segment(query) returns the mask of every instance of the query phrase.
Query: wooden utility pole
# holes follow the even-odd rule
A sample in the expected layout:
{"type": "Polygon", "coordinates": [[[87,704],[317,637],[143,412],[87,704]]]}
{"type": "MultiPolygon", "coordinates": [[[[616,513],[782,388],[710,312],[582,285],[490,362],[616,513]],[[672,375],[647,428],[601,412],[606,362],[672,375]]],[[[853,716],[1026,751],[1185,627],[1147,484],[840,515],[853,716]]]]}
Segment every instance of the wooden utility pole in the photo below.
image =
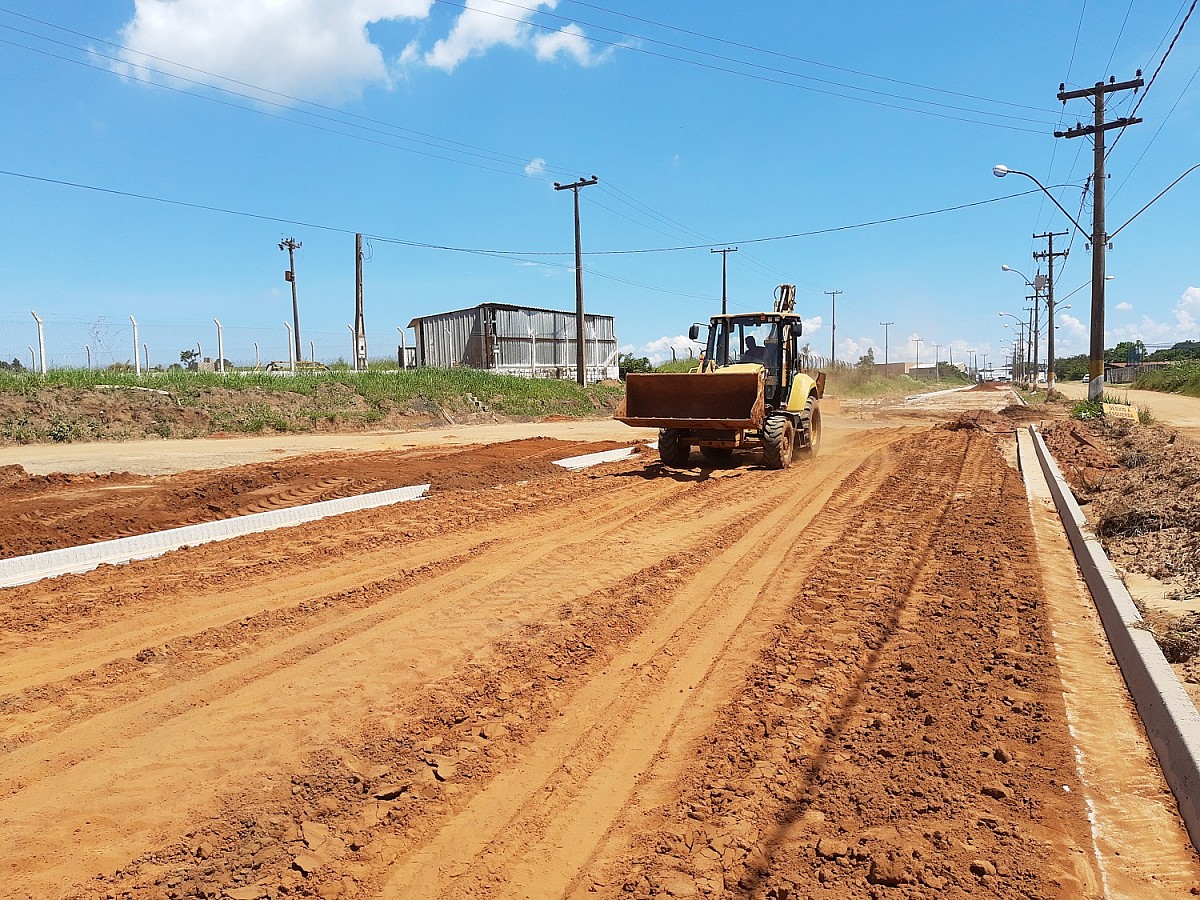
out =
{"type": "Polygon", "coordinates": [[[1093,206],[1093,228],[1091,240],[1092,262],[1090,349],[1089,354],[1089,399],[1095,401],[1102,396],[1104,369],[1105,259],[1108,237],[1105,227],[1105,134],[1109,130],[1143,122],[1142,118],[1119,118],[1111,122],[1105,122],[1105,98],[1108,93],[1141,88],[1144,84],[1140,70],[1135,79],[1118,83],[1111,76],[1108,83],[1098,81],[1093,88],[1065,91],[1065,84],[1061,84],[1057,98],[1064,103],[1071,99],[1091,97],[1094,105],[1094,124],[1087,126],[1079,124],[1073,129],[1054,133],[1055,137],[1072,138],[1092,134],[1094,141],[1093,206]]]}
{"type": "Polygon", "coordinates": [[[1047,397],[1054,391],[1055,339],[1054,308],[1054,259],[1060,257],[1065,259],[1069,254],[1069,250],[1054,252],[1054,236],[1065,236],[1070,233],[1065,231],[1060,233],[1049,232],[1031,235],[1035,239],[1047,239],[1048,247],[1046,251],[1035,251],[1032,256],[1036,260],[1048,260],[1048,275],[1046,288],[1048,319],[1047,344],[1047,397]]]}
{"type": "Polygon", "coordinates": [[[888,322],[884,322],[878,323],[885,328],[885,359],[884,363],[885,367],[885,376],[887,375],[888,357],[888,328],[896,323],[890,321],[888,322]]]}
{"type": "Polygon", "coordinates": [[[831,296],[832,303],[831,326],[831,363],[836,362],[836,296],[844,292],[840,290],[824,291],[824,293],[831,296]]]}
{"type": "Polygon", "coordinates": [[[582,259],[579,202],[579,188],[595,185],[599,181],[594,175],[589,179],[581,178],[579,181],[565,185],[556,182],[552,185],[556,191],[571,190],[574,196],[575,256],[577,348],[577,381],[582,387],[586,382],[586,356],[582,269],[582,259]]]}
{"type": "Polygon", "coordinates": [[[294,266],[294,251],[301,248],[302,242],[296,240],[292,237],[288,237],[281,240],[278,245],[281,250],[287,250],[289,257],[289,268],[285,274],[285,280],[291,284],[291,288],[293,307],[293,314],[295,353],[295,360],[302,360],[300,329],[298,309],[297,287],[294,266]]]}
{"type": "Polygon", "coordinates": [[[356,307],[354,327],[355,353],[355,370],[365,372],[368,366],[363,297],[363,263],[362,234],[357,232],[355,237],[356,257],[356,307]]]}
{"type": "Polygon", "coordinates": [[[727,315],[727,270],[726,266],[727,258],[727,254],[731,252],[737,252],[738,247],[731,247],[733,248],[715,249],[710,250],[710,253],[718,253],[722,254],[722,294],[721,315],[727,315]]]}

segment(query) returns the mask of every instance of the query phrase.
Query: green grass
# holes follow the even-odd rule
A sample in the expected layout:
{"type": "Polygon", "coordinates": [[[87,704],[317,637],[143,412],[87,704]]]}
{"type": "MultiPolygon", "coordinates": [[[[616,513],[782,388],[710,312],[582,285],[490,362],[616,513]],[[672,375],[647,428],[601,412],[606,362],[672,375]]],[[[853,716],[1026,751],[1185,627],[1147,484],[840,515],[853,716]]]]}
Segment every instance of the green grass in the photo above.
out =
{"type": "MultiPolygon", "coordinates": [[[[232,409],[222,408],[216,426],[227,431],[296,430],[304,425],[288,418],[286,411],[272,408],[277,403],[306,406],[300,415],[310,426],[322,420],[344,419],[372,422],[397,409],[446,410],[453,414],[474,410],[473,397],[494,412],[509,417],[572,416],[600,415],[623,390],[617,385],[590,385],[585,388],[573,382],[495,374],[467,368],[443,369],[428,368],[404,371],[376,369],[361,373],[345,370],[287,375],[252,372],[215,373],[172,370],[136,375],[127,371],[53,370],[46,374],[0,372],[0,393],[16,393],[31,396],[41,388],[87,390],[105,386],[164,391],[181,406],[214,407],[213,392],[244,394],[232,409]]],[[[55,440],[79,439],[78,426],[67,421],[54,428],[55,440]]],[[[12,423],[10,430],[21,431],[20,423],[12,423]]]]}
{"type": "Polygon", "coordinates": [[[1187,361],[1144,374],[1133,383],[1134,388],[1181,394],[1200,398],[1200,361],[1187,361]]]}
{"type": "Polygon", "coordinates": [[[966,386],[973,383],[964,378],[943,377],[941,381],[928,382],[906,376],[883,376],[870,369],[839,369],[828,372],[825,392],[843,398],[876,398],[909,395],[966,386]]]}

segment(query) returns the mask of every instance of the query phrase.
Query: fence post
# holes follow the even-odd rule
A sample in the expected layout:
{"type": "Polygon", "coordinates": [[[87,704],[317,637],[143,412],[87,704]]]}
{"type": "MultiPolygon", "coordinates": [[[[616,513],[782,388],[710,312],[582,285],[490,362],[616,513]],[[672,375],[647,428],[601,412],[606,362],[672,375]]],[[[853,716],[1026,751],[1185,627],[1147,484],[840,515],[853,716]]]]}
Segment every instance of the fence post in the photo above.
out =
{"type": "Polygon", "coordinates": [[[396,326],[400,336],[400,366],[401,370],[406,370],[407,366],[406,341],[405,332],[403,326],[396,326]]]}
{"type": "Polygon", "coordinates": [[[255,353],[255,361],[256,359],[255,369],[258,370],[261,368],[260,354],[259,345],[257,341],[253,342],[255,353]]]}
{"type": "Polygon", "coordinates": [[[129,316],[133,329],[133,355],[135,367],[135,374],[140,376],[141,372],[139,349],[139,343],[138,324],[133,315],[129,316]]]}
{"type": "Polygon", "coordinates": [[[142,343],[145,364],[144,368],[148,374],[150,370],[148,352],[148,343],[142,343]]]}
{"type": "Polygon", "coordinates": [[[85,351],[87,359],[87,367],[89,371],[92,369],[91,350],[90,345],[85,344],[85,351]]]}
{"type": "Polygon", "coordinates": [[[293,329],[291,324],[284,322],[284,326],[287,330],[288,334],[289,358],[289,369],[294,375],[296,367],[296,351],[293,339],[293,329]]]}
{"type": "Polygon", "coordinates": [[[223,345],[223,333],[222,326],[218,319],[214,318],[213,320],[216,325],[218,342],[218,352],[217,371],[224,374],[223,360],[224,362],[223,345]]]}
{"type": "MultiPolygon", "coordinates": [[[[44,376],[47,370],[45,355],[45,347],[43,321],[36,312],[30,311],[36,321],[38,336],[38,343],[40,363],[40,373],[44,376]]],[[[31,357],[31,368],[34,363],[31,357]]]]}

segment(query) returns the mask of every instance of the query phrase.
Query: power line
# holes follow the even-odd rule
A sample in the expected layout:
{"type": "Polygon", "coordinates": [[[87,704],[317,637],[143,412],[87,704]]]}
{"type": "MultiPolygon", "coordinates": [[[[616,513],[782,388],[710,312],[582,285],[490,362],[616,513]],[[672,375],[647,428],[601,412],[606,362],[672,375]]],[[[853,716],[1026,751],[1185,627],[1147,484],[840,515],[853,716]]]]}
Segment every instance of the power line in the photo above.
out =
{"type": "MultiPolygon", "coordinates": [[[[1159,62],[1155,70],[1138,99],[1128,118],[1133,119],[1154,84],[1157,77],[1171,53],[1197,5],[1198,0],[1193,0],[1179,27],[1159,62]]],[[[1108,151],[1108,155],[1114,150],[1121,137],[1123,130],[1115,138],[1108,151]]]]}
{"type": "MultiPolygon", "coordinates": [[[[650,25],[750,51],[867,78],[938,93],[1039,112],[1047,112],[1043,108],[1026,105],[889,77],[793,55],[748,44],[614,10],[580,0],[566,0],[573,4],[650,25]]],[[[589,26],[602,28],[618,33],[622,33],[604,26],[589,26]]]]}
{"type": "MultiPolygon", "coordinates": [[[[343,119],[353,119],[449,145],[443,148],[455,152],[454,147],[462,147],[502,162],[506,160],[524,166],[529,161],[525,158],[405,127],[387,121],[349,112],[317,102],[260,86],[128,47],[108,40],[14,11],[5,7],[0,7],[1,12],[69,34],[109,46],[121,51],[252,90],[259,94],[267,95],[335,114],[343,119]]],[[[0,27],[91,55],[98,56],[126,65],[138,67],[157,74],[240,96],[246,96],[211,83],[198,81],[97,52],[91,48],[81,47],[7,25],[0,27]]],[[[247,98],[255,102],[287,107],[287,104],[272,103],[259,96],[247,98]]],[[[43,52],[18,44],[13,45],[38,52],[43,52]]],[[[108,73],[112,70],[92,66],[108,73]]],[[[296,110],[304,114],[314,115],[303,110],[296,110]]],[[[352,122],[341,122],[353,126],[352,122]]]]}
{"type": "MultiPolygon", "coordinates": [[[[348,235],[358,233],[356,229],[344,228],[190,202],[1,169],[0,175],[53,185],[61,186],[209,212],[348,235]]],[[[939,215],[987,205],[1038,193],[1038,188],[1002,196],[920,212],[809,231],[723,243],[766,243],[827,234],[939,215]]],[[[364,233],[364,236],[381,243],[390,243],[416,248],[508,258],[522,258],[572,255],[567,251],[525,251],[460,247],[364,233]]],[[[614,250],[587,251],[586,256],[616,256],[710,249],[711,243],[681,246],[614,250]]],[[[700,299],[710,298],[693,295],[700,299]]]]}
{"type": "MultiPolygon", "coordinates": [[[[929,110],[915,108],[864,97],[860,97],[762,75],[668,54],[633,45],[588,36],[590,42],[618,49],[642,54],[710,70],[847,100],[961,122],[1023,132],[1041,134],[1041,130],[994,122],[981,121],[929,110]]],[[[824,80],[813,77],[738,60],[637,35],[625,36],[765,71],[776,72],[796,78],[820,82],[824,80]]],[[[543,30],[558,33],[558,28],[466,5],[455,0],[435,0],[441,4],[543,30]]],[[[1041,120],[952,106],[913,98],[900,98],[910,102],[942,107],[981,116],[988,116],[1049,125],[1041,120]]],[[[847,89],[882,95],[884,92],[838,84],[847,89]]],[[[617,33],[623,33],[601,26],[590,26],[617,33]]],[[[496,0],[511,6],[517,6],[504,0],[496,0]]],[[[517,7],[525,10],[541,12],[527,7],[517,7]]]]}

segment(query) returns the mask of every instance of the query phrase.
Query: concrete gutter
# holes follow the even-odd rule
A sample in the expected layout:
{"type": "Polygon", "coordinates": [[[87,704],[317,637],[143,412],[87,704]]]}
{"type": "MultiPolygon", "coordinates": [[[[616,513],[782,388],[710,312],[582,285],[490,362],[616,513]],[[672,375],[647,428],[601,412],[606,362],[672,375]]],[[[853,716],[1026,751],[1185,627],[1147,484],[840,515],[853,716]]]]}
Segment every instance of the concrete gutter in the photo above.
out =
{"type": "Polygon", "coordinates": [[[1200,713],[1180,683],[1151,633],[1141,625],[1142,617],[1095,535],[1086,528],[1086,519],[1035,425],[1030,426],[1034,447],[1079,566],[1099,614],[1113,652],[1169,786],[1175,796],[1184,823],[1195,847],[1200,848],[1200,713]]]}
{"type": "Polygon", "coordinates": [[[426,484],[388,490],[170,529],[158,532],[0,560],[0,588],[24,584],[64,574],[86,572],[104,564],[121,564],[136,560],[152,558],[183,547],[224,540],[234,537],[302,524],[330,516],[420,499],[431,486],[426,484]]]}

